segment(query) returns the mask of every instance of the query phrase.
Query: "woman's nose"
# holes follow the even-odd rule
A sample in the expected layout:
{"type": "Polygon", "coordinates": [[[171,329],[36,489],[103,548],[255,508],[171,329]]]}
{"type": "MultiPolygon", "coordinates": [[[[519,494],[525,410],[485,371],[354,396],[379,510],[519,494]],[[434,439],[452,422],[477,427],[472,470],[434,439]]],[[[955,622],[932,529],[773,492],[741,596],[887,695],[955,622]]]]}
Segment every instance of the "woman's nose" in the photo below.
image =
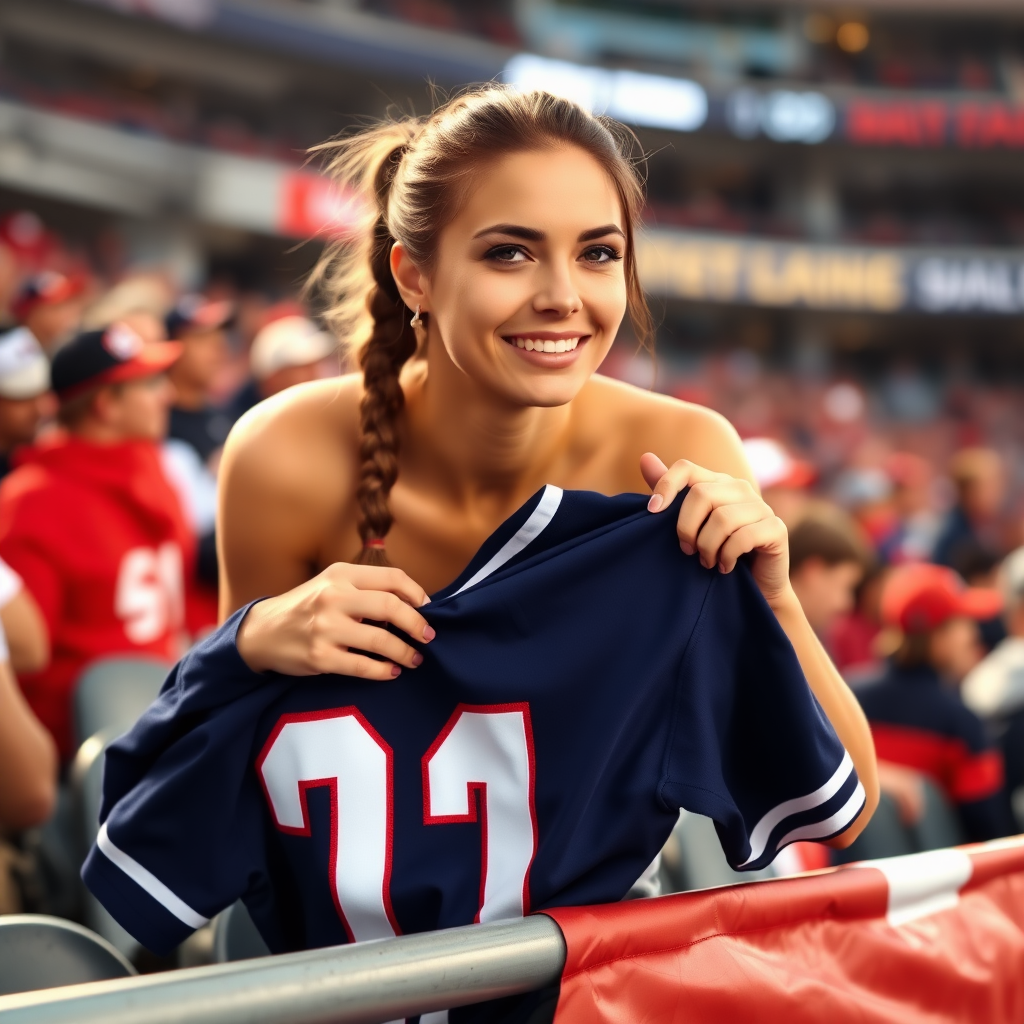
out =
{"type": "Polygon", "coordinates": [[[563,318],[579,310],[582,303],[569,271],[558,268],[553,268],[546,273],[540,288],[535,296],[533,305],[536,312],[547,313],[554,313],[563,318]]]}

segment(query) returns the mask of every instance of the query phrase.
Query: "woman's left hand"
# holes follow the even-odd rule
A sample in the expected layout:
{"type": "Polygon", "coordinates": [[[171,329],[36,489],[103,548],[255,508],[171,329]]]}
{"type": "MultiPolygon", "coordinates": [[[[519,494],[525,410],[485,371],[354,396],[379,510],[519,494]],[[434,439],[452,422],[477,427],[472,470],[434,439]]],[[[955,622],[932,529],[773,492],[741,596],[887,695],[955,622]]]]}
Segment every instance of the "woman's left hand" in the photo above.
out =
{"type": "Polygon", "coordinates": [[[754,552],[751,569],[762,594],[772,607],[790,594],[788,536],[787,528],[748,480],[710,471],[683,459],[669,467],[653,453],[641,457],[640,470],[653,492],[648,508],[655,513],[667,508],[680,491],[691,488],[682,503],[677,521],[677,531],[681,549],[687,555],[698,554],[703,566],[727,573],[732,571],[741,555],[754,552]]]}

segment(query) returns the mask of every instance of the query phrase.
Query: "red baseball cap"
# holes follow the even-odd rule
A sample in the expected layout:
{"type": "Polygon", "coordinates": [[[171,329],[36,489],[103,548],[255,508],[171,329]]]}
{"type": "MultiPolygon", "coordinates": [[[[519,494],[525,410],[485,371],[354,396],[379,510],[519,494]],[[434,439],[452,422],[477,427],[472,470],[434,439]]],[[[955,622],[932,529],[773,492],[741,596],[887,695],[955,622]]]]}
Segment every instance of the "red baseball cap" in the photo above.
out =
{"type": "Polygon", "coordinates": [[[959,575],[950,569],[932,564],[911,564],[896,568],[885,583],[881,599],[881,617],[886,625],[897,626],[905,633],[918,633],[937,628],[952,617],[959,616],[980,620],[992,619],[1003,609],[1002,595],[997,590],[967,587],[959,575]]]}
{"type": "Polygon", "coordinates": [[[53,389],[62,401],[73,398],[99,386],[127,381],[153,375],[167,370],[181,355],[182,344],[174,342],[147,343],[126,323],[115,323],[105,329],[81,333],[56,353],[51,368],[51,377],[53,389]]]}

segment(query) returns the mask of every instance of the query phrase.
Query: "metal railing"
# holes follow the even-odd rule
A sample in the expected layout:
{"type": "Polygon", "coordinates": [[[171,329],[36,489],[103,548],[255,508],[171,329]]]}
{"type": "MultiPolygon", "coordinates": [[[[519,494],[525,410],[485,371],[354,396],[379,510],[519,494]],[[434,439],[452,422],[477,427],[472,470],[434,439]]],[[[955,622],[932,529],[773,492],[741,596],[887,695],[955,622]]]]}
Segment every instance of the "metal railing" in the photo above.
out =
{"type": "Polygon", "coordinates": [[[523,919],[447,930],[140,977],[0,997],[1,1024],[329,1024],[374,1024],[535,990],[559,979],[567,951],[558,925],[544,914],[523,919]]]}

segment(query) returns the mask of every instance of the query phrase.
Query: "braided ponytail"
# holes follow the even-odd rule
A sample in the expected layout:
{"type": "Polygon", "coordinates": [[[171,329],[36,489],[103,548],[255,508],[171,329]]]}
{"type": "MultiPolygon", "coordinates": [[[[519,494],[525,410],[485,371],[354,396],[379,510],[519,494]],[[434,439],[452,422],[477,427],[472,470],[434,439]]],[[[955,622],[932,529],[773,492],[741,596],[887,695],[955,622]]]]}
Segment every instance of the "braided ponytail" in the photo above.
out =
{"type": "Polygon", "coordinates": [[[418,338],[409,321],[413,312],[403,303],[390,269],[390,252],[395,241],[400,241],[413,264],[427,273],[432,269],[440,231],[456,214],[481,164],[505,154],[571,144],[592,155],[608,172],[622,204],[626,237],[625,270],[628,307],[639,342],[648,345],[653,325],[638,278],[633,239],[643,208],[643,188],[630,153],[637,140],[619,124],[591,114],[575,103],[543,92],[523,93],[509,87],[488,85],[454,97],[425,119],[407,118],[385,121],[365,131],[323,144],[313,151],[328,155],[327,170],[344,191],[362,196],[367,220],[349,239],[331,243],[310,279],[310,287],[319,286],[328,298],[327,321],[363,372],[364,392],[360,407],[359,533],[363,544],[357,563],[388,566],[383,544],[393,522],[388,497],[397,477],[399,422],[405,399],[399,379],[403,365],[416,353],[418,338]]]}
{"type": "Polygon", "coordinates": [[[400,369],[416,350],[417,337],[409,321],[410,313],[400,297],[390,270],[390,252],[393,241],[381,217],[376,226],[371,264],[375,285],[370,292],[368,306],[373,322],[372,332],[359,357],[364,379],[364,392],[360,407],[360,474],[357,495],[361,516],[359,531],[363,544],[356,563],[384,566],[390,565],[384,549],[384,540],[393,522],[388,497],[397,477],[398,463],[398,417],[404,405],[404,395],[399,380],[400,369]]]}

